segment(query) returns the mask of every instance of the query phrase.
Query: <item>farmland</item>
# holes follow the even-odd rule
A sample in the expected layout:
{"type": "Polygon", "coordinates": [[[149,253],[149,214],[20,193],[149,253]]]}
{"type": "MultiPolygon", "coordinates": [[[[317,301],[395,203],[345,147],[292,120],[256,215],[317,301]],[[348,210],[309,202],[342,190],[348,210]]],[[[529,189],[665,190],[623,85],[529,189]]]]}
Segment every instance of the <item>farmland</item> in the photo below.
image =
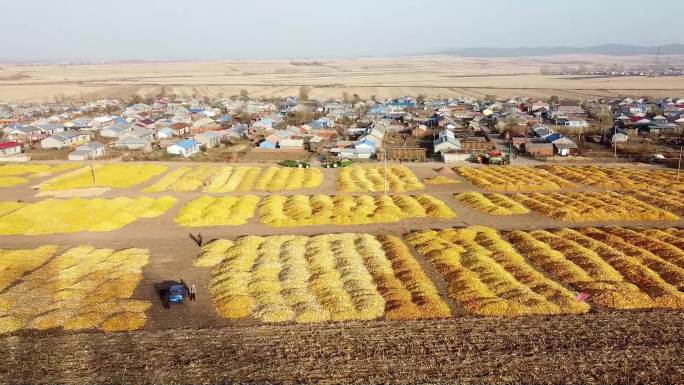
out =
{"type": "Polygon", "coordinates": [[[97,165],[92,168],[87,166],[49,180],[40,185],[40,190],[64,190],[95,187],[125,188],[137,185],[145,181],[166,171],[168,167],[159,165],[121,164],[108,164],[104,165],[97,165]]]}
{"type": "Polygon", "coordinates": [[[33,178],[42,177],[74,169],[80,166],[77,164],[64,163],[58,165],[36,164],[10,164],[0,165],[0,187],[11,187],[27,183],[33,178]]]}
{"type": "MultiPolygon", "coordinates": [[[[624,370],[634,370],[642,381],[680,382],[684,296],[684,226],[680,193],[650,182],[647,189],[628,184],[602,186],[549,168],[511,166],[458,168],[448,176],[457,183],[431,184],[427,180],[446,174],[431,164],[388,165],[388,195],[384,195],[384,166],[366,165],[332,169],[198,163],[158,162],[152,163],[96,163],[96,182],[100,173],[111,188],[97,198],[42,198],[32,185],[70,189],[87,188],[90,167],[82,164],[51,174],[21,172],[31,182],[0,189],[0,343],[12,352],[0,367],[0,383],[12,378],[26,382],[107,382],[145,372],[151,382],[229,381],[282,382],[454,383],[499,378],[498,382],[564,382],[601,383],[624,377],[624,370]],[[197,286],[197,300],[165,308],[156,285],[167,281],[183,281],[197,286]],[[119,183],[117,173],[148,174],[143,165],[166,169],[135,184],[119,183]],[[174,361],[173,350],[193,359],[161,369],[148,367],[174,361]],[[41,371],[42,378],[26,368],[26,361],[41,371]],[[200,248],[194,240],[201,231],[205,243],[200,248]],[[573,368],[556,369],[559,359],[573,368]],[[129,166],[105,171],[108,165],[129,166]]],[[[661,175],[654,166],[613,171],[636,181],[636,175],[661,175]]]]}

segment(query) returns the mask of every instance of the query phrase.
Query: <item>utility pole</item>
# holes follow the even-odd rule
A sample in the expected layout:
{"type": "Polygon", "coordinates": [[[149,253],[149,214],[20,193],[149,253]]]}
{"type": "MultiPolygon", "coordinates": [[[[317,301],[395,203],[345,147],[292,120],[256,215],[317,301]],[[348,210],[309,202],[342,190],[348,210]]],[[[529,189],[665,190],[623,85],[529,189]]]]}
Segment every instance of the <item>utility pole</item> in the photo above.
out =
{"type": "Polygon", "coordinates": [[[384,152],[384,194],[386,197],[387,193],[387,150],[385,147],[384,152]]]}
{"type": "Polygon", "coordinates": [[[680,146],[680,151],[678,163],[677,176],[676,180],[679,182],[680,173],[682,160],[682,153],[684,149],[684,146],[680,146]]]}

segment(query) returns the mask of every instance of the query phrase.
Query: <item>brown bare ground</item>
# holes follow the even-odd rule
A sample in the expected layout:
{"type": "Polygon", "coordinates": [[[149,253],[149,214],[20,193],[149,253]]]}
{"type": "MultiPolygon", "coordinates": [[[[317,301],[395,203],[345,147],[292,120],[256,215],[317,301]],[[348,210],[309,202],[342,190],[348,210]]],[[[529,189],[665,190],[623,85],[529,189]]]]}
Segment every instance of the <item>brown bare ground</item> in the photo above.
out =
{"type": "MultiPolygon", "coordinates": [[[[382,98],[424,94],[431,97],[484,96],[489,94],[506,97],[519,96],[545,97],[552,95],[576,99],[622,95],[635,95],[669,96],[684,94],[684,77],[661,77],[657,78],[633,77],[542,76],[539,68],[545,65],[555,68],[563,66],[623,64],[627,67],[637,66],[646,67],[654,65],[654,58],[647,56],[612,57],[597,55],[569,55],[565,56],[522,58],[466,58],[449,56],[337,59],[325,60],[319,65],[294,65],[288,60],[159,63],[123,63],[61,66],[47,65],[3,65],[0,71],[0,102],[41,102],[64,98],[86,100],[116,97],[127,98],[134,94],[145,96],[156,96],[163,87],[166,93],[184,96],[196,95],[213,97],[237,95],[245,88],[252,96],[269,97],[298,95],[299,86],[312,86],[311,97],[328,98],[357,93],[362,97],[376,96],[382,98]]],[[[684,56],[667,56],[668,65],[681,66],[684,61],[684,56]]]]}

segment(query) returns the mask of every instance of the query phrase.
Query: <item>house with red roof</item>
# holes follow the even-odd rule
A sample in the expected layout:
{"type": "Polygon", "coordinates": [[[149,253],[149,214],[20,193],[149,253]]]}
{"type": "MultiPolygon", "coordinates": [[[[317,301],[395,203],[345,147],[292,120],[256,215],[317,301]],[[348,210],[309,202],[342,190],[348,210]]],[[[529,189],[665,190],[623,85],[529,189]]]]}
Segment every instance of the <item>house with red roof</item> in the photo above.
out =
{"type": "Polygon", "coordinates": [[[8,156],[16,154],[20,154],[22,149],[21,145],[17,142],[9,141],[11,142],[0,142],[0,156],[5,157],[3,156],[8,156]]]}

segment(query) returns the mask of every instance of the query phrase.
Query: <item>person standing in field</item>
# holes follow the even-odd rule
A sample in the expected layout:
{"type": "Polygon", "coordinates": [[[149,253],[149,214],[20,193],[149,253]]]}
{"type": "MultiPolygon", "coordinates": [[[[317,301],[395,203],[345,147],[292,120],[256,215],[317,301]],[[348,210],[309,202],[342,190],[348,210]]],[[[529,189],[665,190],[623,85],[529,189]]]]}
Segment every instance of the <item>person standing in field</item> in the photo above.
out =
{"type": "Polygon", "coordinates": [[[193,301],[195,300],[196,290],[195,284],[192,284],[189,291],[189,298],[192,302],[193,301]]]}
{"type": "Polygon", "coordinates": [[[200,247],[202,246],[203,241],[202,234],[200,233],[198,233],[197,238],[197,242],[200,247]]]}

